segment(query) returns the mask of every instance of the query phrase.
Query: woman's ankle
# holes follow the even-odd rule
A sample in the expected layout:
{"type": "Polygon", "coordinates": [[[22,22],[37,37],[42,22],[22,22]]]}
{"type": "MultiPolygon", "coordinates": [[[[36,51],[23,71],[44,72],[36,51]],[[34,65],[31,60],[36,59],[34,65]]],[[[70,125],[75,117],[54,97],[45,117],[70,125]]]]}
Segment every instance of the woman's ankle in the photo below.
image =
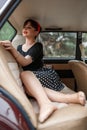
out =
{"type": "Polygon", "coordinates": [[[54,111],[58,109],[58,108],[51,103],[50,104],[46,104],[40,108],[39,120],[42,124],[47,118],[48,120],[48,118],[54,111]]]}

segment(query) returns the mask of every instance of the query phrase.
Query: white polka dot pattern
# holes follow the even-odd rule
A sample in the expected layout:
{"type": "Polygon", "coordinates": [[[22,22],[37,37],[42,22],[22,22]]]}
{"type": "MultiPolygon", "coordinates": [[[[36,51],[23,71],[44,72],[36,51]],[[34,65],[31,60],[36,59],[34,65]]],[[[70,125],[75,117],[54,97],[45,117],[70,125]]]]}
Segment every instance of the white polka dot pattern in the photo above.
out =
{"type": "Polygon", "coordinates": [[[55,72],[56,71],[51,68],[47,67],[44,67],[37,70],[38,71],[33,71],[33,72],[39,80],[44,88],[45,87],[46,87],[56,91],[61,91],[64,87],[64,86],[61,81],[59,75],[55,72]]]}

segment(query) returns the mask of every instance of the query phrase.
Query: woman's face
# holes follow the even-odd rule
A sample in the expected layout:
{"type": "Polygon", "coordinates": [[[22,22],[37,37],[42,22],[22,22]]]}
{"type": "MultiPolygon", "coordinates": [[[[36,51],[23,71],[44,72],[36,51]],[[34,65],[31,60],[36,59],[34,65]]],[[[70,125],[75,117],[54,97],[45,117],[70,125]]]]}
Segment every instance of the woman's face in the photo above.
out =
{"type": "Polygon", "coordinates": [[[36,31],[34,27],[32,27],[30,22],[28,23],[23,27],[22,34],[25,38],[26,37],[32,38],[30,37],[35,38],[36,35],[37,37],[38,31],[36,31]]]}

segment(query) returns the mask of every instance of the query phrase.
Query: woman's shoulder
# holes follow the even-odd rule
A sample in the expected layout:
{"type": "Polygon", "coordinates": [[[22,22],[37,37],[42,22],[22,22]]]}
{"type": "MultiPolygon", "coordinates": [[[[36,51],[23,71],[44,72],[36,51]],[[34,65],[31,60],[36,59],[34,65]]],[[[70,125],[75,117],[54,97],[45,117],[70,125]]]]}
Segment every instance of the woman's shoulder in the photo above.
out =
{"type": "Polygon", "coordinates": [[[37,47],[38,46],[42,46],[41,47],[43,46],[41,42],[36,42],[37,47]]]}
{"type": "Polygon", "coordinates": [[[41,50],[43,49],[43,46],[41,42],[36,42],[34,46],[34,49],[35,47],[38,51],[38,49],[41,50]]]}

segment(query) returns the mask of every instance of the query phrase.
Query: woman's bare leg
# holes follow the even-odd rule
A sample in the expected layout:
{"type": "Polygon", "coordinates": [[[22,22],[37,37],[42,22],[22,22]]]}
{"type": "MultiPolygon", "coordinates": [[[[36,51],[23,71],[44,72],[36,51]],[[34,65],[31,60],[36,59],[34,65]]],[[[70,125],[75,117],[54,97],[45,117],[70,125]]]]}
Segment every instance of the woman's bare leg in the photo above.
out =
{"type": "Polygon", "coordinates": [[[55,107],[46,94],[46,93],[43,88],[41,84],[34,74],[30,71],[25,71],[21,73],[21,78],[28,92],[34,97],[35,97],[35,98],[37,101],[40,107],[40,111],[39,120],[41,122],[45,121],[45,119],[46,119],[58,108],[56,107],[55,107]]]}
{"type": "Polygon", "coordinates": [[[86,97],[85,99],[85,94],[81,91],[76,93],[70,94],[64,94],[60,92],[56,91],[46,88],[44,88],[48,96],[51,101],[59,102],[68,103],[77,103],[83,105],[85,105],[86,97]]]}

